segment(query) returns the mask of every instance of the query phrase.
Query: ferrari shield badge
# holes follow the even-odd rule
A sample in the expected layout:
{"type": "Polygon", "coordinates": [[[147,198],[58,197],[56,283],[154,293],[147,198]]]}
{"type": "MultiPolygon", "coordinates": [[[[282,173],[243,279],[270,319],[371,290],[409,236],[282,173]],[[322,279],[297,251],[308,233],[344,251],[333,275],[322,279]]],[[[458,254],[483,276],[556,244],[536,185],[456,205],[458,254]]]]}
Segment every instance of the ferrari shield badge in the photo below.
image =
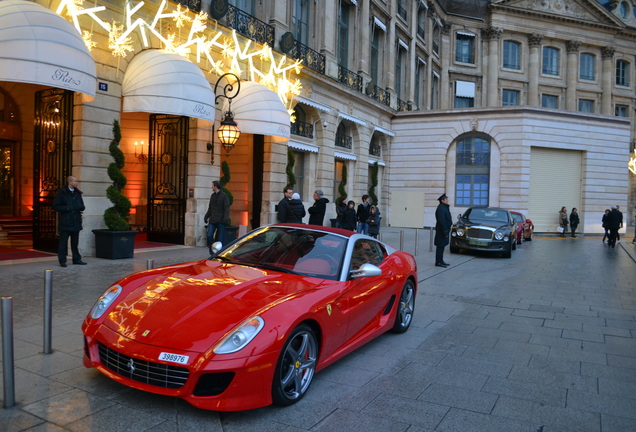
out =
{"type": "Polygon", "coordinates": [[[150,332],[150,330],[145,330],[142,335],[144,337],[146,337],[150,332]]]}
{"type": "Polygon", "coordinates": [[[327,312],[329,316],[331,315],[332,311],[332,307],[329,303],[326,307],[327,312]]]}

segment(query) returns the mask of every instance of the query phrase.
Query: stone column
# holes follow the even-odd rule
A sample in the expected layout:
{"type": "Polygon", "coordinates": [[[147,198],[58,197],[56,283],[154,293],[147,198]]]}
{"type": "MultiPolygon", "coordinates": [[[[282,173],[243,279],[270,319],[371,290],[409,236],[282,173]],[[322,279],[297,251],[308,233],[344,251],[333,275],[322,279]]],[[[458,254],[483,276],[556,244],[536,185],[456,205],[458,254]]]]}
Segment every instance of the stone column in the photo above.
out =
{"type": "Polygon", "coordinates": [[[531,106],[540,106],[539,91],[539,86],[538,86],[540,70],[540,53],[541,41],[544,35],[532,34],[528,36],[530,51],[528,66],[528,100],[527,104],[531,106]]]}
{"type": "Polygon", "coordinates": [[[409,88],[407,101],[414,106],[416,88],[420,84],[415,82],[415,78],[417,65],[417,54],[416,56],[417,48],[416,42],[417,36],[417,29],[418,7],[417,1],[411,4],[411,28],[414,29],[409,46],[409,52],[408,75],[409,73],[408,81],[409,83],[408,90],[409,88]]]}
{"type": "Polygon", "coordinates": [[[361,8],[361,12],[359,24],[360,27],[359,32],[359,41],[356,37],[357,42],[356,47],[356,55],[359,59],[358,64],[358,74],[362,76],[364,83],[368,82],[370,78],[369,62],[368,62],[370,55],[370,30],[372,25],[373,25],[370,19],[370,2],[365,1],[360,4],[357,7],[361,8]]]}
{"type": "Polygon", "coordinates": [[[578,60],[577,62],[578,53],[581,43],[578,41],[567,41],[566,44],[567,57],[566,74],[566,92],[565,109],[571,111],[577,111],[576,91],[577,75],[578,67],[577,69],[578,60]]]}
{"type": "Polygon", "coordinates": [[[612,115],[612,91],[614,68],[614,60],[615,47],[605,47],[601,49],[602,59],[602,80],[601,85],[602,89],[601,104],[601,114],[612,115]]]}
{"type": "Polygon", "coordinates": [[[450,25],[444,21],[441,29],[439,53],[440,55],[441,68],[439,94],[439,109],[449,109],[453,108],[454,94],[453,87],[449,81],[449,72],[452,54],[452,51],[450,43],[450,25]]]}
{"type": "Polygon", "coordinates": [[[488,41],[488,55],[486,59],[484,59],[484,64],[487,64],[486,85],[485,93],[486,95],[486,106],[491,107],[502,105],[501,104],[498,97],[498,74],[500,61],[499,52],[499,40],[503,31],[495,27],[489,27],[482,30],[481,34],[484,41],[488,41]]]}

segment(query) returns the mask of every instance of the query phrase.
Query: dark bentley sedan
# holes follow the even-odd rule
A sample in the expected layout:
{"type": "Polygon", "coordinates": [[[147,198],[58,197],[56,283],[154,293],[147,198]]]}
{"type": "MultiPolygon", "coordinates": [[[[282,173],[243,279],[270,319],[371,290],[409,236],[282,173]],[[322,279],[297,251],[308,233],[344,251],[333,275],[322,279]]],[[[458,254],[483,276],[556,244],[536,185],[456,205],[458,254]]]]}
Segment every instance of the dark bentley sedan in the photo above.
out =
{"type": "Polygon", "coordinates": [[[516,222],[510,212],[504,209],[491,207],[471,207],[466,210],[464,214],[458,216],[458,220],[452,227],[450,243],[450,253],[457,253],[463,250],[472,250],[492,252],[500,252],[504,258],[511,258],[511,251],[516,249],[516,233],[517,229],[516,222]]]}

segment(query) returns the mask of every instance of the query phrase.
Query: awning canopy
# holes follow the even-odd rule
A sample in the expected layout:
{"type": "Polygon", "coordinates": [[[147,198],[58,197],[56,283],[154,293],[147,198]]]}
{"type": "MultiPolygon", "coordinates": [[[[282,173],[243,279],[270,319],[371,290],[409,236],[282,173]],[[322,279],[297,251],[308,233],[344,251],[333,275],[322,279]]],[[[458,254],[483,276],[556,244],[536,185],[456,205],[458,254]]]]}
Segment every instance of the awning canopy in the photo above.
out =
{"type": "Polygon", "coordinates": [[[180,55],[163,50],[153,49],[143,51],[135,56],[127,67],[122,84],[123,112],[138,112],[157,113],[187,116],[207,120],[212,122],[214,118],[214,93],[200,68],[196,65],[180,55]]]}
{"type": "Polygon", "coordinates": [[[72,24],[50,10],[36,3],[19,0],[0,0],[0,81],[23,82],[65,89],[85,94],[85,101],[91,101],[95,98],[97,84],[96,65],[81,36],[72,24]]]}
{"type": "MultiPolygon", "coordinates": [[[[234,114],[234,120],[237,124],[238,129],[242,132],[280,137],[290,139],[290,115],[278,95],[263,85],[250,81],[241,81],[239,94],[231,101],[231,109],[234,114]]],[[[227,100],[222,98],[218,101],[224,100],[222,112],[225,112],[228,108],[227,100]]]]}

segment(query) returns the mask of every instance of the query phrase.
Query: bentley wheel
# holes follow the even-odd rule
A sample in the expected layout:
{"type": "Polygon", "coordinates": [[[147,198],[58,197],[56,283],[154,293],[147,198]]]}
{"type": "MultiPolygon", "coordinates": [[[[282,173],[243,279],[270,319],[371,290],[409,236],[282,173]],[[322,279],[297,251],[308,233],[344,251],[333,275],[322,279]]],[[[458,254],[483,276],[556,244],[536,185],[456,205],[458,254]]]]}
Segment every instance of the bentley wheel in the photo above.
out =
{"type": "Polygon", "coordinates": [[[502,257],[507,258],[511,258],[512,254],[512,246],[509,244],[506,249],[502,252],[502,257]]]}
{"type": "Polygon", "coordinates": [[[284,346],[277,363],[272,386],[272,397],[274,405],[285,406],[293,404],[300,400],[308,390],[314,376],[318,354],[318,343],[314,332],[309,326],[302,324],[293,330],[284,346]]]}
{"type": "Polygon", "coordinates": [[[397,333],[403,333],[407,331],[411,324],[414,312],[415,292],[414,286],[412,281],[408,279],[403,288],[399,302],[397,306],[396,317],[392,332],[397,333]]]}

